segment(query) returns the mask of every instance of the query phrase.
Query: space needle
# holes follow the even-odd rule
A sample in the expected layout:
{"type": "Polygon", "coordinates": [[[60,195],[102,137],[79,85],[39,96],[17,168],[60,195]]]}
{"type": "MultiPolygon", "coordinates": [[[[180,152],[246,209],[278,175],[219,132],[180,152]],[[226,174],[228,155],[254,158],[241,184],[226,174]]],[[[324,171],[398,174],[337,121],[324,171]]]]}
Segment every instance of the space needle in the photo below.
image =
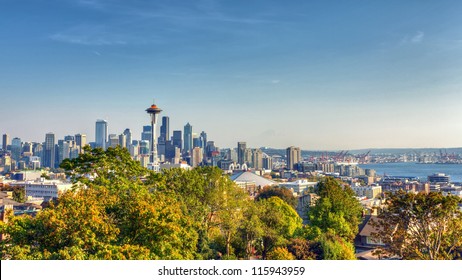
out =
{"type": "Polygon", "coordinates": [[[150,149],[151,153],[150,158],[150,164],[152,165],[152,169],[155,171],[159,171],[159,165],[157,151],[156,130],[156,126],[157,116],[162,110],[154,104],[152,104],[148,109],[147,107],[146,111],[151,117],[151,134],[150,149]]]}

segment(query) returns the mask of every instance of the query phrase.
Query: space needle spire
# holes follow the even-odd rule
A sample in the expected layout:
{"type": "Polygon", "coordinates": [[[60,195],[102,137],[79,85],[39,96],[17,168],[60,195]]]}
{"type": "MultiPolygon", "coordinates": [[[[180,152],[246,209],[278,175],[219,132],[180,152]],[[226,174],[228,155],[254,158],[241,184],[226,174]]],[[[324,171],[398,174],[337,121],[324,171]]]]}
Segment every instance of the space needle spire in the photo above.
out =
{"type": "Polygon", "coordinates": [[[153,170],[158,171],[159,171],[159,164],[157,152],[156,129],[157,117],[162,110],[155,104],[152,104],[148,109],[147,107],[146,112],[150,115],[151,119],[151,132],[150,151],[151,151],[150,158],[150,162],[153,166],[153,170]]]}

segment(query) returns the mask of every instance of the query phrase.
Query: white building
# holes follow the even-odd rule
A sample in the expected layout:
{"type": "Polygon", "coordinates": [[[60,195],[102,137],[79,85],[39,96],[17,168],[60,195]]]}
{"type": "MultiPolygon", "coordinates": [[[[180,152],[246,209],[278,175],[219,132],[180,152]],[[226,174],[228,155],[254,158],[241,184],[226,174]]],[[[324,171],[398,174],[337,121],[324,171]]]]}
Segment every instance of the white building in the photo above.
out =
{"type": "Polygon", "coordinates": [[[365,186],[351,186],[352,190],[355,192],[357,197],[365,197],[368,199],[372,199],[378,197],[376,196],[382,193],[382,188],[380,185],[376,184],[371,184],[373,185],[365,186]]]}
{"type": "Polygon", "coordinates": [[[31,198],[35,200],[39,199],[47,201],[58,197],[62,193],[73,188],[71,183],[64,182],[57,180],[45,180],[42,178],[35,181],[21,181],[11,182],[9,186],[21,186],[25,188],[26,197],[31,198]]]}
{"type": "Polygon", "coordinates": [[[317,186],[317,182],[313,182],[306,180],[299,180],[292,182],[280,183],[279,185],[280,187],[284,187],[288,189],[290,189],[295,193],[300,194],[311,187],[313,188],[317,186]]]}

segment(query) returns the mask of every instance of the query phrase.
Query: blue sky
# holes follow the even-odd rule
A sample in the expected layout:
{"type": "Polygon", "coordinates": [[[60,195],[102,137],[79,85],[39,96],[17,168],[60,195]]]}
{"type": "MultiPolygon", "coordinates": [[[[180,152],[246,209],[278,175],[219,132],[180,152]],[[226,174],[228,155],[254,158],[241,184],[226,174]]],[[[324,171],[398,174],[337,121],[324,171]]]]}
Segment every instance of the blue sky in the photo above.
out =
{"type": "Polygon", "coordinates": [[[53,130],[59,138],[69,134],[86,133],[93,142],[95,119],[104,118],[109,122],[110,133],[120,134],[128,126],[138,139],[142,126],[150,121],[144,111],[154,100],[170,118],[172,129],[182,129],[188,121],[196,132],[206,131],[219,147],[235,147],[238,141],[246,141],[250,147],[268,146],[282,148],[293,145],[308,149],[344,149],[386,147],[462,147],[462,1],[286,1],[262,0],[257,1],[229,0],[178,1],[68,0],[0,0],[0,90],[2,114],[0,118],[0,132],[20,137],[25,141],[43,141],[46,133],[53,130]]]}

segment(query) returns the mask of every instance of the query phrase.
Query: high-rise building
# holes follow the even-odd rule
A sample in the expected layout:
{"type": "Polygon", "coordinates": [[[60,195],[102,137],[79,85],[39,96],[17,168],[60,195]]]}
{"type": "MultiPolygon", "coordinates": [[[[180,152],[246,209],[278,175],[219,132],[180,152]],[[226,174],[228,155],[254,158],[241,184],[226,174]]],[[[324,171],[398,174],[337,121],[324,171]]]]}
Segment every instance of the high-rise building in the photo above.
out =
{"type": "Polygon", "coordinates": [[[109,134],[107,147],[109,147],[116,148],[119,144],[119,139],[118,135],[114,134],[109,134]]]}
{"type": "Polygon", "coordinates": [[[205,146],[205,151],[204,153],[206,158],[210,158],[214,156],[215,153],[219,152],[219,150],[215,145],[214,141],[208,141],[205,146]]]}
{"type": "Polygon", "coordinates": [[[103,120],[97,120],[96,122],[96,126],[95,139],[96,147],[99,147],[105,149],[107,148],[108,136],[108,125],[107,121],[103,120]]]}
{"type": "Polygon", "coordinates": [[[252,152],[252,158],[253,168],[257,170],[259,170],[263,169],[263,152],[259,149],[253,149],[252,152]]]}
{"type": "Polygon", "coordinates": [[[141,140],[139,143],[139,154],[144,155],[148,155],[150,154],[149,145],[149,141],[145,140],[141,140]]]}
{"type": "Polygon", "coordinates": [[[3,150],[6,150],[4,151],[8,150],[8,146],[11,144],[10,141],[10,136],[7,134],[3,134],[3,139],[2,146],[3,150]]]}
{"type": "Polygon", "coordinates": [[[200,137],[196,134],[198,133],[193,133],[193,146],[192,148],[198,147],[203,148],[202,145],[200,137]]]}
{"type": "Polygon", "coordinates": [[[71,150],[72,146],[70,141],[62,140],[58,140],[58,147],[59,145],[58,152],[58,164],[62,162],[65,159],[70,158],[71,150]]]}
{"type": "Polygon", "coordinates": [[[132,143],[132,134],[129,128],[128,128],[124,130],[123,135],[125,135],[125,144],[124,144],[127,149],[129,149],[129,148],[132,143]]]}
{"type": "Polygon", "coordinates": [[[127,148],[126,137],[126,135],[124,134],[120,134],[118,137],[119,141],[118,139],[118,145],[122,148],[127,148]]]}
{"type": "Polygon", "coordinates": [[[145,126],[143,126],[143,130],[141,134],[141,140],[150,141],[152,137],[152,131],[151,129],[153,128],[149,125],[145,126]]]}
{"type": "Polygon", "coordinates": [[[191,165],[192,167],[196,167],[200,165],[203,159],[203,153],[202,148],[198,147],[195,147],[192,151],[191,161],[191,165]]]}
{"type": "Polygon", "coordinates": [[[19,161],[20,157],[21,157],[22,147],[22,142],[20,138],[16,137],[12,139],[11,148],[10,146],[11,152],[11,158],[15,161],[19,161]]]}
{"type": "Polygon", "coordinates": [[[172,141],[173,146],[179,148],[181,151],[183,147],[182,144],[182,131],[180,130],[176,130],[172,132],[174,133],[173,134],[172,141]]]}
{"type": "Polygon", "coordinates": [[[75,141],[75,136],[72,135],[68,135],[64,137],[64,141],[75,141]]]}
{"type": "Polygon", "coordinates": [[[301,160],[301,151],[299,147],[297,147],[291,146],[286,149],[287,163],[287,169],[293,170],[295,164],[300,162],[301,160]]]}
{"type": "Polygon", "coordinates": [[[263,154],[263,168],[267,170],[271,170],[272,168],[272,157],[271,157],[268,155],[264,153],[263,154]]]}
{"type": "Polygon", "coordinates": [[[184,127],[184,153],[190,153],[192,149],[193,140],[193,136],[192,127],[188,122],[184,127]]]}
{"type": "Polygon", "coordinates": [[[139,141],[132,141],[131,145],[129,147],[130,155],[133,157],[137,157],[139,155],[140,151],[139,141]]]}
{"type": "Polygon", "coordinates": [[[22,151],[23,155],[26,155],[31,156],[32,154],[32,145],[34,145],[30,142],[24,142],[22,146],[22,151]]]}
{"type": "Polygon", "coordinates": [[[207,144],[207,135],[203,130],[200,135],[200,143],[201,141],[200,147],[204,148],[204,150],[207,144]]]}
{"type": "Polygon", "coordinates": [[[160,129],[160,135],[159,142],[164,143],[169,140],[170,140],[169,127],[169,117],[167,116],[163,116],[162,119],[162,123],[160,129]]]}
{"type": "Polygon", "coordinates": [[[86,147],[87,142],[86,135],[84,134],[77,134],[76,133],[75,138],[76,145],[79,151],[79,153],[82,153],[83,150],[82,150],[85,145],[86,147]]]}
{"type": "Polygon", "coordinates": [[[244,164],[245,162],[246,143],[247,142],[238,142],[237,149],[238,163],[240,164],[244,164]]]}
{"type": "Polygon", "coordinates": [[[43,154],[42,165],[43,167],[54,168],[55,166],[56,155],[55,150],[56,150],[55,143],[55,134],[51,132],[46,134],[43,149],[43,154]]]}

